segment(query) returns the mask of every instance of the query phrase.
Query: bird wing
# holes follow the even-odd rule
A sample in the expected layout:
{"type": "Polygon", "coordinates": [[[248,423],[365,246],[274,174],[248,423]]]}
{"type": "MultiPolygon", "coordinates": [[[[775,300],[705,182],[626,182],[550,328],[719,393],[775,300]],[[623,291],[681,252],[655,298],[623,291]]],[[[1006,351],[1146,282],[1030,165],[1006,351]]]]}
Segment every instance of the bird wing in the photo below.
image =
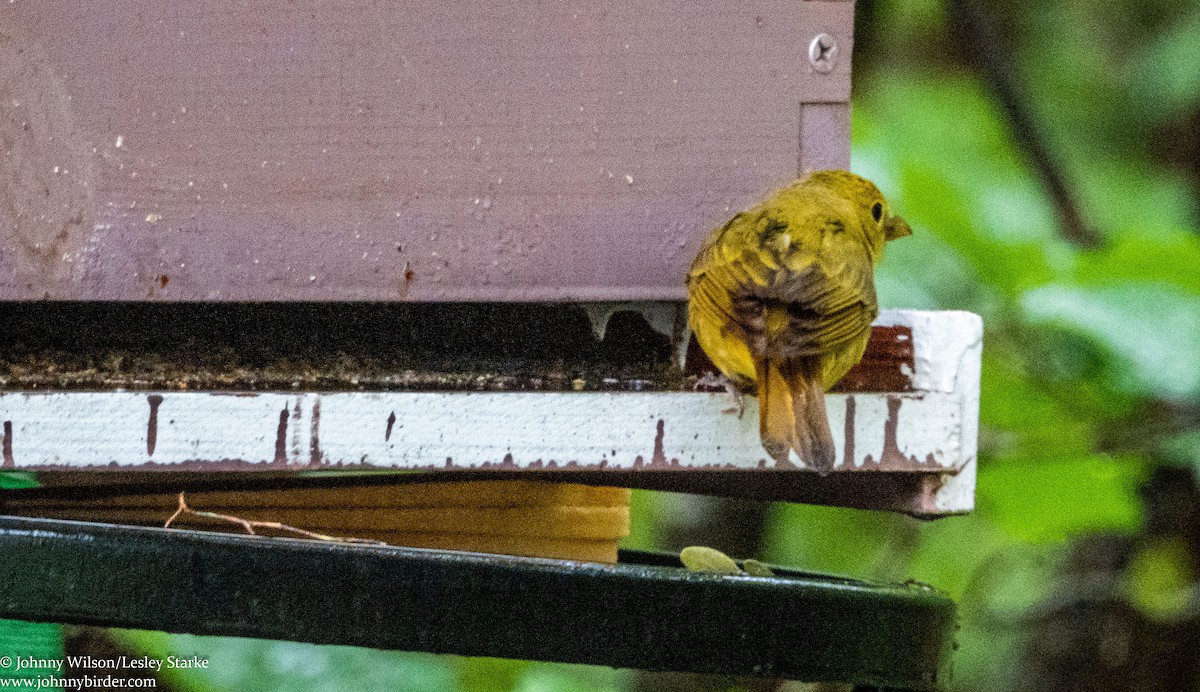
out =
{"type": "Polygon", "coordinates": [[[801,268],[786,270],[769,298],[788,305],[788,322],[782,333],[773,335],[783,356],[804,356],[826,354],[864,336],[878,312],[869,260],[845,262],[820,254],[814,259],[806,259],[801,268]]]}
{"type": "Polygon", "coordinates": [[[708,238],[693,264],[688,278],[696,310],[742,334],[753,351],[764,349],[767,326],[763,321],[762,306],[765,301],[787,304],[789,317],[784,334],[770,335],[789,356],[814,355],[861,337],[877,314],[870,257],[857,243],[824,242],[825,235],[846,233],[845,222],[834,218],[785,221],[768,210],[738,214],[708,238]]]}
{"type": "Polygon", "coordinates": [[[740,332],[731,328],[736,322],[733,293],[728,279],[723,277],[731,261],[731,255],[727,248],[728,235],[734,235],[745,214],[738,214],[723,226],[709,234],[694,260],[687,279],[689,294],[689,324],[701,346],[710,359],[735,385],[741,391],[755,392],[755,370],[748,346],[740,332]]]}

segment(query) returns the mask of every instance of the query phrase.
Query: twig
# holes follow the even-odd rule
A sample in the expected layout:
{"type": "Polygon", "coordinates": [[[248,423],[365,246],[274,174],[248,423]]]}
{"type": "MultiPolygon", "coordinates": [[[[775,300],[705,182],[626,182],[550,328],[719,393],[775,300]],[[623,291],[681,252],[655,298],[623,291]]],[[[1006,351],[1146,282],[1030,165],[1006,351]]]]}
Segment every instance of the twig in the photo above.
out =
{"type": "Polygon", "coordinates": [[[977,68],[1007,117],[1018,147],[1024,152],[1051,199],[1060,221],[1060,233],[1069,242],[1081,248],[1097,248],[1103,244],[1103,237],[1086,222],[1071,194],[1061,162],[1054,156],[1023,97],[1028,93],[1018,81],[1012,47],[1006,44],[979,3],[968,0],[950,0],[948,7],[952,28],[957,33],[960,46],[977,68]]]}
{"type": "Polygon", "coordinates": [[[182,515],[186,514],[240,525],[249,535],[260,536],[254,529],[256,528],[290,532],[309,538],[319,540],[337,542],[379,545],[388,545],[382,541],[350,537],[335,537],[306,530],[277,522],[273,522],[245,519],[235,516],[203,511],[194,510],[187,505],[184,492],[180,492],[178,496],[179,505],[177,509],[164,524],[164,528],[168,528],[182,515]]]}

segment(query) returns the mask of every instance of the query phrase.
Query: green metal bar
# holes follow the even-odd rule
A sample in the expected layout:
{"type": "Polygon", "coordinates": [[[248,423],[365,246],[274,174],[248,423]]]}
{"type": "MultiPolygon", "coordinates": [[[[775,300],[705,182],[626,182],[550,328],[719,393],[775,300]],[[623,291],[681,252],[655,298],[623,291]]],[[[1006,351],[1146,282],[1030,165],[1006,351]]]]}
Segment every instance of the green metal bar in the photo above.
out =
{"type": "Polygon", "coordinates": [[[927,587],[885,585],[781,570],[778,577],[726,576],[685,571],[672,556],[627,553],[617,565],[222,534],[0,516],[0,617],[31,621],[73,623],[436,652],[692,672],[747,675],[814,681],[833,681],[916,690],[936,690],[944,683],[955,629],[955,604],[927,587]]]}

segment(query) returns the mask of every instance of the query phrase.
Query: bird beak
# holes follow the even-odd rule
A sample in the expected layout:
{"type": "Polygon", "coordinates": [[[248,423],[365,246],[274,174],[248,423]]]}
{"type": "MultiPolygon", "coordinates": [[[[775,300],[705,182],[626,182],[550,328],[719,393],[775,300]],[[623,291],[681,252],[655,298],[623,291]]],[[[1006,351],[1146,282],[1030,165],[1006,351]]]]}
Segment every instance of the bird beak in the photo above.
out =
{"type": "Polygon", "coordinates": [[[886,240],[893,240],[911,235],[912,231],[910,227],[904,219],[899,216],[892,216],[885,225],[885,236],[886,240]]]}

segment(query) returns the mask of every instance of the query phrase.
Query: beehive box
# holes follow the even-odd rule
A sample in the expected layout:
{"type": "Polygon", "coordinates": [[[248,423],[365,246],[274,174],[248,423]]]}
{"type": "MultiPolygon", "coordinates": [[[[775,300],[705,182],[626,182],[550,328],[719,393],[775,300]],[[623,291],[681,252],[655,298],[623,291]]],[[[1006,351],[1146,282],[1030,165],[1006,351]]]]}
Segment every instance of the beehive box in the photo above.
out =
{"type": "MultiPolygon", "coordinates": [[[[32,319],[27,301],[110,301],[117,306],[177,305],[186,324],[195,305],[266,303],[581,303],[600,329],[618,307],[636,309],[684,350],[681,303],[687,266],[710,229],[806,169],[847,167],[853,2],[823,1],[477,4],[202,0],[169,10],[147,0],[96,4],[49,0],[0,6],[0,91],[8,105],[0,122],[0,323],[32,319]]],[[[723,396],[689,392],[679,381],[596,376],[581,391],[543,391],[540,375],[505,393],[504,380],[452,386],[422,372],[363,385],[356,375],[243,387],[244,380],[217,372],[200,391],[176,391],[194,378],[64,376],[55,362],[0,380],[3,469],[36,471],[46,487],[76,488],[100,481],[94,471],[177,473],[171,484],[220,471],[390,470],[495,474],[885,508],[930,515],[966,511],[972,503],[980,325],[963,314],[895,313],[879,321],[867,360],[828,402],[840,454],[837,472],[822,479],[796,463],[769,467],[758,444],[753,402],[742,419],[724,414],[723,396]]],[[[69,312],[56,311],[50,328],[74,334],[69,312]]]]}
{"type": "Polygon", "coordinates": [[[99,3],[49,0],[9,3],[0,9],[0,91],[6,102],[0,132],[5,151],[0,191],[0,299],[208,301],[524,301],[681,299],[684,271],[708,229],[806,168],[847,166],[853,4],[849,2],[613,2],[609,3],[321,2],[202,0],[167,9],[151,0],[99,3]]]}

